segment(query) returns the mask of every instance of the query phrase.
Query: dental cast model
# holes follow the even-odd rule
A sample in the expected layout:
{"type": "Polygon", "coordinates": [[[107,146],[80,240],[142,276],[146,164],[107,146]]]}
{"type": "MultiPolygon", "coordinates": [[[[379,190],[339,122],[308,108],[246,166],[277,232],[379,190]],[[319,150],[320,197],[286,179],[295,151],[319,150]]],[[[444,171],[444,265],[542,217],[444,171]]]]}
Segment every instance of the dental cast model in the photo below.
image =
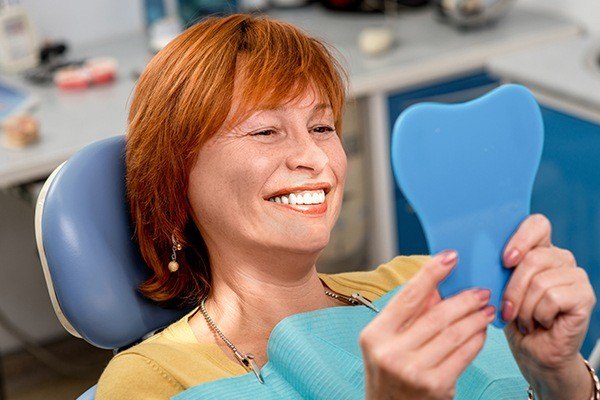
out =
{"type": "Polygon", "coordinates": [[[450,275],[439,287],[443,299],[471,287],[487,288],[492,292],[490,302],[498,311],[494,326],[504,327],[500,312],[501,299],[511,271],[502,265],[502,254],[506,243],[518,226],[529,215],[531,194],[543,147],[543,124],[540,109],[534,97],[525,87],[518,85],[504,85],[481,97],[467,103],[451,105],[432,103],[417,104],[404,111],[394,125],[391,149],[392,165],[396,180],[406,198],[418,215],[423,227],[431,255],[446,249],[455,249],[459,255],[458,264],[450,275]]]}

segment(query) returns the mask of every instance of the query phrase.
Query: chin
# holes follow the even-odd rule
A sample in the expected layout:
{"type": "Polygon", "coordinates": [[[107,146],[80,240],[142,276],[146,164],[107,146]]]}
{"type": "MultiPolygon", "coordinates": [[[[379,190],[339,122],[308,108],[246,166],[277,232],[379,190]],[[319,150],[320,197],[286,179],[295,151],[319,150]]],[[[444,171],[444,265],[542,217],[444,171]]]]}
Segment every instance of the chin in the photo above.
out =
{"type": "Polygon", "coordinates": [[[299,236],[285,240],[279,242],[279,247],[296,254],[303,254],[320,253],[329,244],[330,234],[328,231],[326,234],[323,233],[311,235],[307,237],[303,238],[299,236]]]}

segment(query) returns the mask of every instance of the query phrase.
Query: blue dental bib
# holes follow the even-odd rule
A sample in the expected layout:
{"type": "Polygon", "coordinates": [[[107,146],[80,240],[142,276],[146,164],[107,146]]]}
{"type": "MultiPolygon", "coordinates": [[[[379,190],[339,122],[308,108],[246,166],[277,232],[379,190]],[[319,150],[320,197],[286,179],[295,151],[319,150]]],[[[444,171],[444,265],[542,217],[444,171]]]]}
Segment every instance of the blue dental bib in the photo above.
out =
{"type": "MultiPolygon", "coordinates": [[[[376,315],[372,310],[362,306],[341,306],[293,315],[284,319],[273,329],[268,342],[268,361],[260,371],[265,383],[260,384],[253,373],[217,380],[191,388],[173,397],[173,400],[226,400],[245,399],[276,400],[310,399],[353,400],[365,399],[364,369],[361,351],[358,341],[359,333],[376,315]]],[[[522,376],[501,330],[490,325],[484,349],[459,378],[455,400],[510,400],[525,398],[528,385],[522,376]]],[[[382,310],[394,294],[398,292],[398,287],[373,303],[382,310]]]]}

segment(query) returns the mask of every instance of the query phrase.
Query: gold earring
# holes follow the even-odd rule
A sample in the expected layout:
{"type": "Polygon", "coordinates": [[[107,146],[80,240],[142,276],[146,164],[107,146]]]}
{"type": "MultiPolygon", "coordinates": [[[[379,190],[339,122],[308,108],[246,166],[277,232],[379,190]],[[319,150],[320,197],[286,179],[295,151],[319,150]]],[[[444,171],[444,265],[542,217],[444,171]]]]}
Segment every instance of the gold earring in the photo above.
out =
{"type": "Polygon", "coordinates": [[[182,249],[182,245],[176,241],[176,240],[173,234],[171,238],[172,240],[172,251],[171,260],[168,265],[168,270],[172,273],[176,272],[179,268],[179,264],[176,260],[176,251],[180,250],[182,249]]]}

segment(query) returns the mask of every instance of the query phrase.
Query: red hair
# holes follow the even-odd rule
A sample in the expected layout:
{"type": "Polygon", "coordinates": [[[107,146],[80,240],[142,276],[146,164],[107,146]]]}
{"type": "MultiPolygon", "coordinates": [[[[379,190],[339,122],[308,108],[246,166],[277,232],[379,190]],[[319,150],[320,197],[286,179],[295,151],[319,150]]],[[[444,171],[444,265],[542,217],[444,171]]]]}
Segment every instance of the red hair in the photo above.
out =
{"type": "Polygon", "coordinates": [[[226,120],[234,126],[258,109],[274,107],[298,98],[310,85],[322,100],[329,102],[332,108],[337,132],[343,131],[341,125],[346,89],[347,75],[324,43],[311,37],[292,25],[265,17],[238,14],[225,17],[210,17],[191,27],[172,41],[152,59],[138,81],[129,112],[126,155],[127,175],[127,194],[137,242],[144,260],[153,273],[140,287],[141,292],[150,299],[169,306],[196,304],[200,298],[208,294],[211,282],[210,262],[206,247],[192,216],[192,211],[187,197],[189,173],[203,144],[225,127],[226,120]],[[178,272],[170,273],[167,266],[171,257],[172,235],[183,245],[183,250],[177,252],[178,272]],[[237,103],[244,105],[228,118],[233,102],[235,74],[243,76],[240,87],[236,88],[237,103]]]}

